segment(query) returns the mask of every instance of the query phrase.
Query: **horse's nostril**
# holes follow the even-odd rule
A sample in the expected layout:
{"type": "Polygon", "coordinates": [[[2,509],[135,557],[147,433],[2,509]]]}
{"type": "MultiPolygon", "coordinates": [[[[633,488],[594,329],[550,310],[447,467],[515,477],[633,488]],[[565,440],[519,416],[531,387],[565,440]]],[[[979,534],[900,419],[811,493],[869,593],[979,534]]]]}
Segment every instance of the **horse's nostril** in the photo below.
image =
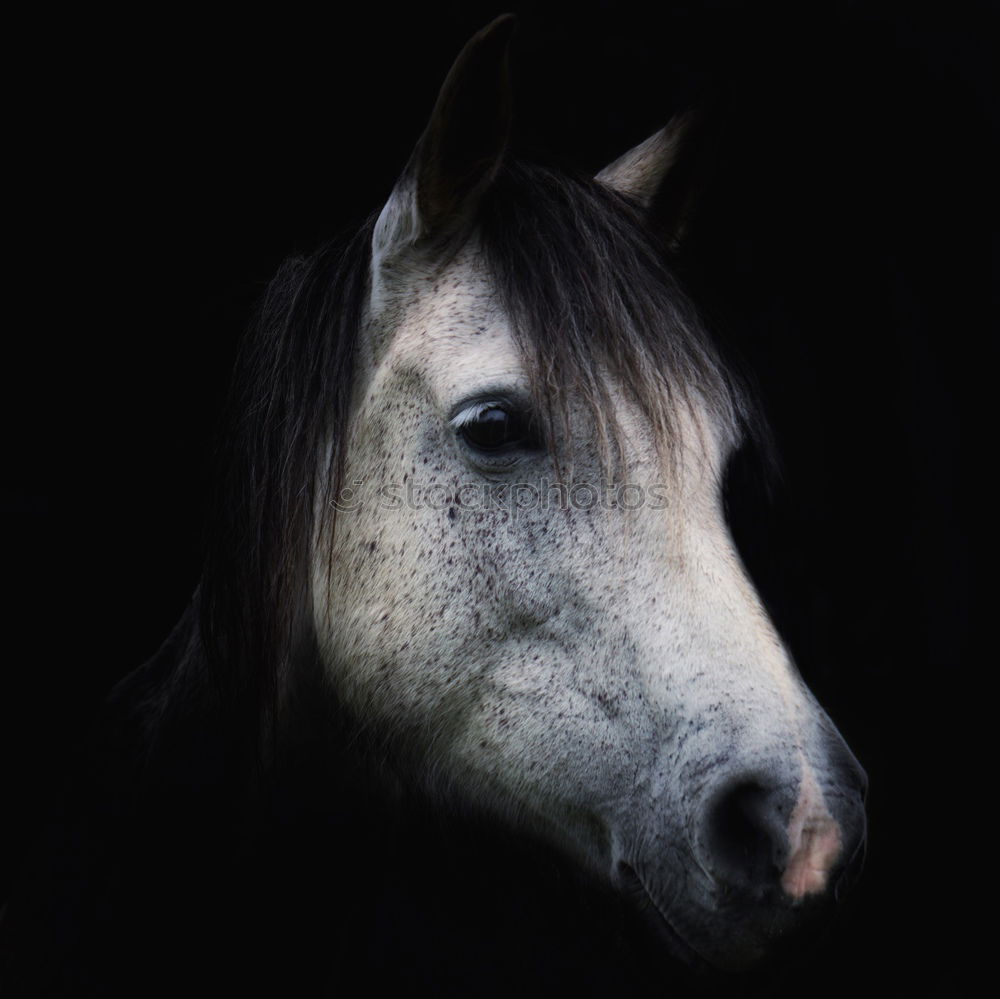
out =
{"type": "Polygon", "coordinates": [[[778,892],[784,901],[795,904],[841,891],[843,873],[857,868],[863,851],[865,820],[860,793],[829,789],[825,795],[810,770],[797,784],[772,784],[756,777],[727,782],[707,799],[696,841],[701,862],[720,887],[758,898],[778,892]]]}
{"type": "Polygon", "coordinates": [[[719,882],[735,888],[758,891],[775,886],[778,882],[785,864],[788,846],[786,831],[793,802],[788,800],[788,796],[767,788],[757,781],[751,780],[729,785],[713,798],[706,811],[702,831],[703,855],[710,872],[719,882]]]}

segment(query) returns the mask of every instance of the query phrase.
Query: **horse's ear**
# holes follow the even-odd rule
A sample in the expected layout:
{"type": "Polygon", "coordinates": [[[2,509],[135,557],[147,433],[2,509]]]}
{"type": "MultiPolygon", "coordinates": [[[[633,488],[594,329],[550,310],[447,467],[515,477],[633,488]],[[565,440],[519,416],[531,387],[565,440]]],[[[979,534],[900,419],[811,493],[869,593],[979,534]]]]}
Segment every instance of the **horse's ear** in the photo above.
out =
{"type": "Polygon", "coordinates": [[[469,40],[455,61],[441,89],[428,124],[376,224],[372,243],[376,265],[406,248],[447,239],[470,221],[477,201],[496,175],[509,136],[512,104],[508,65],[508,48],[516,18],[509,14],[499,17],[469,40]]]}
{"type": "Polygon", "coordinates": [[[693,110],[675,116],[667,125],[611,163],[596,175],[597,180],[638,202],[666,231],[675,246],[679,245],[689,226],[698,196],[702,189],[714,136],[709,136],[705,116],[693,110]]]}

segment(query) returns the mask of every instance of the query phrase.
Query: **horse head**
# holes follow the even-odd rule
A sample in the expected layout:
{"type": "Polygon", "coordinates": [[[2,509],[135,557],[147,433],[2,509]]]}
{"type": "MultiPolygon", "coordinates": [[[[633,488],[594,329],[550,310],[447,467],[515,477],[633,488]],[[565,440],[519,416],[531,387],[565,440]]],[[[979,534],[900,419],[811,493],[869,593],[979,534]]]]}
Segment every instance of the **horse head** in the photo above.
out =
{"type": "Polygon", "coordinates": [[[324,437],[311,569],[313,618],[325,679],[354,717],[386,734],[393,765],[427,795],[454,798],[545,837],[639,903],[682,956],[730,968],[750,964],[834,899],[864,842],[864,774],[836,729],[803,683],[742,565],[728,530],[721,499],[723,472],[747,425],[748,404],[671,272],[665,248],[684,228],[683,164],[689,119],[680,118],[591,179],[520,162],[509,155],[508,17],[474,36],[457,59],[405,171],[364,238],[365,288],[353,356],[348,419],[324,437]],[[676,206],[653,219],[651,204],[676,206]]]}

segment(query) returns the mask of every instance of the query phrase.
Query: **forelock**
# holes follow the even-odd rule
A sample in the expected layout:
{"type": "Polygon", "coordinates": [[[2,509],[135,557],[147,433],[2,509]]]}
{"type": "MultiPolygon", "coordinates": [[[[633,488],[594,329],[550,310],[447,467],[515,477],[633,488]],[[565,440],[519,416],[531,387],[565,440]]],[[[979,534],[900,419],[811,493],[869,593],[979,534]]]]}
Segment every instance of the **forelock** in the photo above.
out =
{"type": "Polygon", "coordinates": [[[716,434],[729,442],[739,441],[750,414],[746,394],[722,361],[693,306],[670,269],[668,252],[638,205],[589,177],[513,160],[505,165],[479,206],[477,233],[483,256],[525,362],[536,405],[553,429],[568,425],[568,412],[580,402],[590,408],[604,448],[619,447],[620,435],[611,393],[616,386],[635,402],[651,426],[659,449],[667,453],[678,435],[682,408],[706,413],[716,434]]]}

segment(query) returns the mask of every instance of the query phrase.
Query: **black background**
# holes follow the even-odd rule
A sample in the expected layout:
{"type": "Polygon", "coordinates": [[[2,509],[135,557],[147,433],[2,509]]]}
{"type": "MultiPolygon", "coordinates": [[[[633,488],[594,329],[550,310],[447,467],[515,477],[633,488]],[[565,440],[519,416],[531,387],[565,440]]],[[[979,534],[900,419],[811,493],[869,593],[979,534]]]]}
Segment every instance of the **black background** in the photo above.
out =
{"type": "MultiPolygon", "coordinates": [[[[976,767],[963,735],[973,685],[967,646],[971,517],[960,499],[973,381],[986,360],[987,8],[952,4],[823,3],[782,5],[720,2],[523,4],[515,46],[516,142],[595,171],[710,88],[720,86],[735,98],[721,162],[686,250],[685,271],[714,325],[754,371],[782,460],[782,475],[769,506],[752,492],[733,496],[736,533],[747,562],[805,676],[870,773],[870,835],[867,869],[825,975],[893,989],[957,982],[965,963],[964,894],[977,877],[962,844],[971,821],[957,774],[976,767]]],[[[151,654],[180,614],[197,580],[209,441],[238,338],[259,293],[280,262],[359,221],[385,198],[463,41],[503,8],[458,3],[326,10],[320,15],[271,10],[229,19],[177,8],[117,15],[77,14],[16,27],[7,41],[16,59],[8,121],[8,249],[13,252],[3,364],[5,651],[0,683],[3,891],[96,706],[111,684],[151,654]]]]}

